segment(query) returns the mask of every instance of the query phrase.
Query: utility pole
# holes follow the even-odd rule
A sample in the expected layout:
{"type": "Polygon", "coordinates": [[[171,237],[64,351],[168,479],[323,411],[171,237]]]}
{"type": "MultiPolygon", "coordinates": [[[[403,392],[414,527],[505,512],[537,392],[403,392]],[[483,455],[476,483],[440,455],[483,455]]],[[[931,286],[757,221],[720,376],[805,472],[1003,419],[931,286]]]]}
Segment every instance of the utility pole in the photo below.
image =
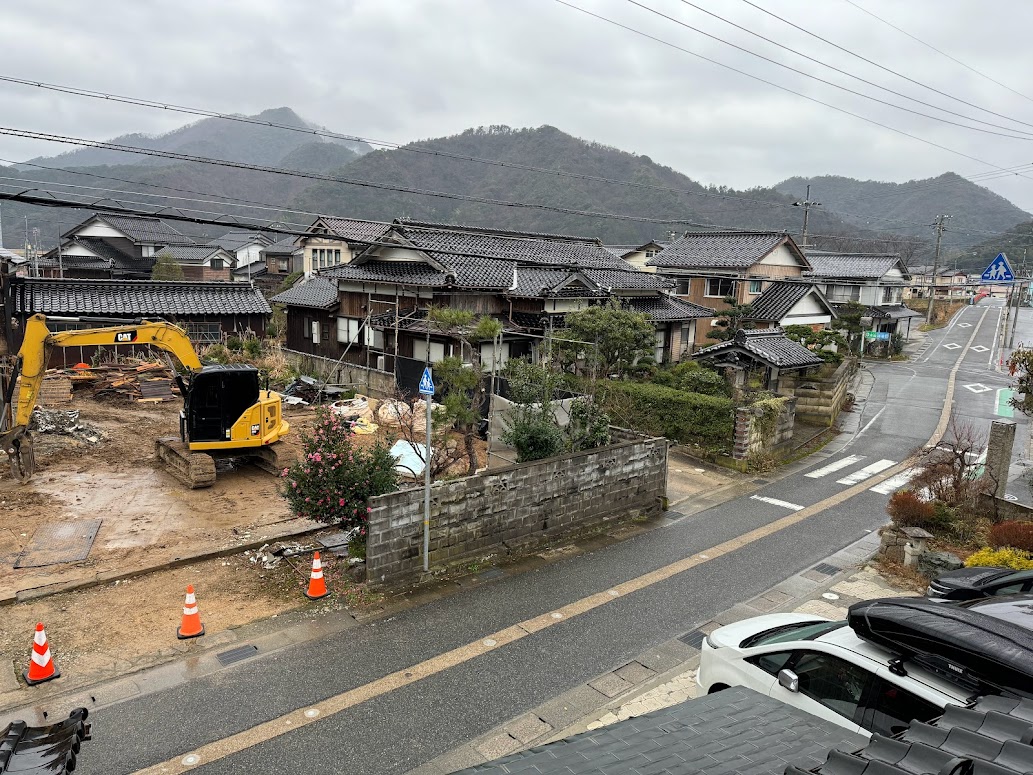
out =
{"type": "Polygon", "coordinates": [[[808,231],[809,211],[811,207],[821,206],[821,203],[810,199],[810,192],[811,186],[807,184],[805,199],[801,201],[792,202],[792,206],[800,207],[804,207],[804,215],[801,242],[800,247],[805,250],[808,247],[807,240],[808,231]]]}
{"type": "Polygon", "coordinates": [[[936,230],[936,241],[929,303],[927,309],[927,324],[932,323],[935,299],[937,272],[938,274],[942,234],[945,228],[946,221],[953,216],[941,214],[937,216],[936,222],[932,224],[936,230]]]}

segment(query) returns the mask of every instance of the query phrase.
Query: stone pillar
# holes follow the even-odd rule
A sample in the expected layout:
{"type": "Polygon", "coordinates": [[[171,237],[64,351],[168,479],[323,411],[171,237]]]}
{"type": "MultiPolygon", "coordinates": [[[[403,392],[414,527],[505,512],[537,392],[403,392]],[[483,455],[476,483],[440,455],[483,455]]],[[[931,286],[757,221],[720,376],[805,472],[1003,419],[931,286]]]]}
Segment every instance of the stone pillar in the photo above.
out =
{"type": "Polygon", "coordinates": [[[1011,420],[996,420],[992,422],[987,446],[986,467],[986,474],[996,485],[996,489],[992,494],[997,498],[1003,498],[1006,492],[1008,476],[1017,424],[1011,420]]]}

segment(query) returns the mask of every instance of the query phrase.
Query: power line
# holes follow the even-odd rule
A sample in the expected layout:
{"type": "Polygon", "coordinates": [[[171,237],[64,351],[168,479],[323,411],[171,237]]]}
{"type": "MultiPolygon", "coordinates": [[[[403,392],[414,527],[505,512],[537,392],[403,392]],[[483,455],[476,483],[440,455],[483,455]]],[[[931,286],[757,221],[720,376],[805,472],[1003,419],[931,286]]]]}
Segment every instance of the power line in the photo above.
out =
{"type": "Polygon", "coordinates": [[[557,3],[660,44],[760,82],[823,106],[936,148],[999,170],[1006,168],[943,145],[824,101],[711,58],[585,9],[564,0],[555,0],[557,3]]]}
{"type": "MultiPolygon", "coordinates": [[[[859,97],[899,110],[929,119],[978,132],[1019,140],[1030,141],[1033,137],[1008,134],[971,126],[896,104],[836,83],[783,63],[707,32],[635,0],[625,0],[633,5],[718,42],[781,68],[859,97]]],[[[941,108],[935,108],[945,112],[951,112],[941,108]]],[[[1011,131],[1023,131],[1008,128],[1011,131]]],[[[881,89],[877,84],[872,84],[881,89]]]]}
{"type": "Polygon", "coordinates": [[[1029,101],[1033,102],[1032,98],[987,75],[958,59],[897,26],[850,0],[845,0],[847,3],[926,47],[999,86],[1029,101]]]}
{"type": "MultiPolygon", "coordinates": [[[[1013,122],[1033,127],[1033,124],[1002,114],[955,96],[907,76],[825,38],[772,12],[750,0],[741,0],[746,4],[800,31],[860,60],[909,82],[960,103],[1013,122]]],[[[922,104],[928,105],[928,103],[918,101],[922,104]]]]}
{"type": "MultiPolygon", "coordinates": [[[[243,116],[113,94],[93,91],[0,75],[0,81],[4,81],[87,97],[273,128],[330,138],[367,143],[410,153],[416,153],[593,182],[599,182],[639,189],[651,190],[688,196],[743,202],[759,206],[787,208],[792,204],[788,202],[781,202],[703,191],[697,191],[602,177],[495,160],[399,144],[355,135],[337,133],[322,129],[306,128],[243,116]]],[[[112,180],[185,193],[207,195],[207,193],[128,180],[25,162],[19,164],[112,180]]],[[[953,150],[849,112],[773,83],[757,78],[761,81],[869,122],[953,153],[960,153],[953,150]]],[[[998,168],[982,173],[973,173],[972,177],[979,175],[1013,174],[1013,168],[998,168]]],[[[679,47],[611,21],[611,23],[675,48],[679,47]]],[[[229,197],[255,206],[274,207],[270,204],[229,197]]],[[[975,157],[959,154],[988,166],[996,166],[975,157]]],[[[727,66],[697,54],[693,54],[723,67],[727,66]]],[[[734,68],[728,68],[753,78],[757,77],[734,68]]],[[[610,21],[589,12],[583,11],[606,21],[610,21]]]]}

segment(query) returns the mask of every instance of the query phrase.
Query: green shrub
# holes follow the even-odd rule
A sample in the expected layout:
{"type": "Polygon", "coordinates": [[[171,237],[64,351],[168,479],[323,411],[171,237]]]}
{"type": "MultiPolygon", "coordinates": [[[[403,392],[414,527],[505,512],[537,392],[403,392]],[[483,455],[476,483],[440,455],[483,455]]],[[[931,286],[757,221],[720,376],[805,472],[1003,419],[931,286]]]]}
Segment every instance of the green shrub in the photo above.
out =
{"type": "Polygon", "coordinates": [[[240,352],[243,348],[243,342],[239,336],[229,336],[226,341],[225,347],[232,352],[240,352]]]}
{"type": "Polygon", "coordinates": [[[656,384],[688,392],[696,393],[713,396],[728,396],[732,393],[727,381],[722,375],[693,361],[683,361],[670,368],[659,371],[653,376],[652,381],[656,384]]]}
{"type": "Polygon", "coordinates": [[[610,427],[610,418],[597,404],[588,398],[583,397],[573,400],[570,411],[570,422],[567,428],[568,448],[570,452],[578,452],[592,449],[609,444],[611,440],[610,427]]]}
{"type": "Polygon", "coordinates": [[[976,552],[968,557],[964,563],[969,567],[984,566],[1006,568],[1017,570],[1033,570],[1033,556],[1026,552],[1010,548],[995,549],[987,547],[976,552]]]}
{"type": "Polygon", "coordinates": [[[500,435],[504,443],[515,448],[518,454],[518,462],[527,462],[552,457],[563,452],[565,445],[565,437],[563,431],[557,424],[550,409],[544,410],[536,406],[516,405],[512,416],[507,422],[509,427],[500,435]]]}
{"type": "Polygon", "coordinates": [[[263,349],[261,340],[255,337],[251,337],[244,340],[243,347],[244,352],[251,358],[257,358],[262,355],[263,349]]]}
{"type": "Polygon", "coordinates": [[[996,548],[1011,548],[1033,554],[1033,522],[1013,521],[1005,521],[992,526],[989,532],[989,546],[996,548]]]}
{"type": "Polygon", "coordinates": [[[282,471],[280,491],[294,515],[327,524],[340,524],[346,528],[357,527],[363,537],[368,519],[368,498],[394,491],[398,485],[398,474],[395,470],[395,460],[388,447],[378,441],[373,447],[363,449],[352,446],[352,433],[346,424],[331,411],[320,408],[313,431],[302,435],[303,456],[299,461],[282,471]]]}
{"type": "Polygon", "coordinates": [[[730,447],[734,424],[733,402],[728,398],[686,392],[655,384],[612,381],[599,382],[597,399],[618,425],[624,425],[641,432],[665,437],[679,442],[712,449],[726,449],[730,447]]]}

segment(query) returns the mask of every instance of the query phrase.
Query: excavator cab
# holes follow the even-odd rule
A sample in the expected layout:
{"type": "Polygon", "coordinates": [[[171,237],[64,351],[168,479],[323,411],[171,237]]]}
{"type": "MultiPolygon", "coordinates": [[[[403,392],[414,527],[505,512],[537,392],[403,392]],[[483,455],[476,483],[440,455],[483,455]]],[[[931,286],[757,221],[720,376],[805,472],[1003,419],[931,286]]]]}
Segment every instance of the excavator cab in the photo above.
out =
{"type": "Polygon", "coordinates": [[[185,400],[181,418],[181,440],[189,443],[206,442],[223,442],[231,438],[233,427],[246,411],[259,401],[259,373],[254,367],[237,365],[211,365],[193,375],[186,390],[181,387],[185,400]]]}

